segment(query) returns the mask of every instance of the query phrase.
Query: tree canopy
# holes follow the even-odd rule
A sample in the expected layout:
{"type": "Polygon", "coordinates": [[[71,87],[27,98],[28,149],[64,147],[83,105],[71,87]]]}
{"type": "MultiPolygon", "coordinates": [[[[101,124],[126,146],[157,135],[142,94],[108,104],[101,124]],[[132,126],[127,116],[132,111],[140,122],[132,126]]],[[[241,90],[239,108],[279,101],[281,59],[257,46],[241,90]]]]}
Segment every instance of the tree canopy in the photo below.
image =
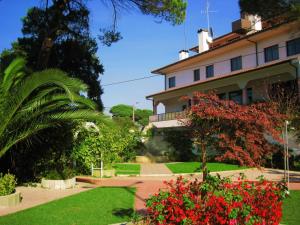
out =
{"type": "Polygon", "coordinates": [[[100,76],[104,71],[99,59],[96,55],[97,51],[97,45],[96,40],[91,37],[89,29],[89,12],[87,8],[83,7],[79,7],[75,9],[70,13],[64,14],[59,4],[54,4],[46,9],[36,7],[29,9],[27,15],[22,19],[23,23],[22,33],[23,37],[18,38],[17,42],[14,43],[11,50],[4,51],[1,56],[1,64],[0,68],[5,68],[11,61],[14,57],[19,56],[26,57],[27,61],[27,67],[33,71],[38,71],[47,68],[58,68],[64,71],[71,77],[78,78],[88,85],[89,89],[87,93],[88,97],[92,99],[98,105],[98,109],[102,110],[102,106],[101,95],[103,92],[99,82],[100,76]]]}
{"type": "Polygon", "coordinates": [[[300,14],[300,1],[298,0],[239,0],[239,4],[240,6],[241,12],[245,12],[251,14],[256,14],[260,16],[264,19],[268,19],[282,14],[289,14],[287,15],[293,18],[299,18],[300,14]]]}
{"type": "MultiPolygon", "coordinates": [[[[132,119],[133,113],[133,106],[121,104],[114,106],[110,109],[110,113],[112,114],[114,118],[128,118],[132,119]]],[[[149,116],[152,115],[152,110],[144,109],[135,109],[134,113],[135,115],[135,122],[136,122],[142,126],[146,126],[149,122],[149,116]]]]}
{"type": "Polygon", "coordinates": [[[215,159],[220,160],[229,160],[237,162],[241,165],[253,166],[260,167],[265,159],[279,149],[275,145],[282,143],[281,134],[281,128],[285,117],[279,113],[276,105],[270,102],[247,105],[240,105],[232,101],[226,100],[220,100],[216,94],[205,94],[198,92],[194,94],[194,101],[198,103],[194,105],[187,112],[187,119],[181,121],[192,130],[192,134],[195,144],[199,146],[202,154],[202,163],[204,179],[207,175],[206,160],[207,148],[211,147],[219,151],[220,155],[215,159]]]}

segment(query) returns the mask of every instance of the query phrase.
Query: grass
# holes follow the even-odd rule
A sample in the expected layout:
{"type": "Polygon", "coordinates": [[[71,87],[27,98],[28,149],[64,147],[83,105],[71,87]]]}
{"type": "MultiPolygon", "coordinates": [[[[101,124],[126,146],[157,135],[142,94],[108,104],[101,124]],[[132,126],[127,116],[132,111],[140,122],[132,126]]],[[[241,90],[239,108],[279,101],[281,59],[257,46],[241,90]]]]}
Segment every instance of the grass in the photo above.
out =
{"type": "Polygon", "coordinates": [[[114,164],[114,166],[113,166],[116,170],[116,174],[119,175],[139,175],[140,173],[140,165],[138,164],[123,164],[119,163],[121,164],[114,164]]]}
{"type": "Polygon", "coordinates": [[[300,207],[300,191],[291,191],[291,196],[284,200],[283,207],[283,217],[281,223],[281,224],[292,225],[299,225],[300,223],[300,215],[299,211],[300,207]]]}
{"type": "Polygon", "coordinates": [[[115,188],[98,188],[84,192],[58,200],[54,201],[32,208],[9,215],[0,217],[0,225],[48,225],[52,224],[59,225],[104,225],[123,222],[129,220],[129,218],[133,212],[135,189],[133,188],[115,188]]]}
{"type": "MultiPolygon", "coordinates": [[[[200,170],[201,165],[200,162],[184,162],[180,163],[167,163],[166,166],[174,173],[192,173],[201,172],[201,168],[200,170]]],[[[236,165],[221,163],[207,163],[208,170],[211,172],[223,171],[236,170],[245,169],[248,167],[243,167],[236,165]]]]}

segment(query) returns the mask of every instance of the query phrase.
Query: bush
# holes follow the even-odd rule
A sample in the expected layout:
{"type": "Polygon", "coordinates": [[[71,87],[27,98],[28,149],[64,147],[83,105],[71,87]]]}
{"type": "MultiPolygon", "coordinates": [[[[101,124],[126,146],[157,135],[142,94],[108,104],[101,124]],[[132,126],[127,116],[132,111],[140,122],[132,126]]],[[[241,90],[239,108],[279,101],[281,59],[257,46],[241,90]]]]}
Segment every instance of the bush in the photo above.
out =
{"type": "Polygon", "coordinates": [[[60,171],[54,169],[47,172],[44,176],[45,179],[52,180],[64,180],[72,178],[75,176],[75,172],[72,169],[66,168],[60,171]]]}
{"type": "Polygon", "coordinates": [[[16,184],[17,184],[15,176],[11,174],[8,173],[3,176],[4,175],[0,174],[0,196],[8,195],[14,193],[15,191],[16,184]]]}
{"type": "Polygon", "coordinates": [[[279,224],[282,216],[282,201],[285,196],[285,186],[263,180],[257,182],[253,182],[242,180],[232,183],[229,179],[209,176],[206,182],[202,183],[196,180],[193,182],[186,181],[182,177],[178,178],[176,182],[172,181],[166,183],[168,188],[167,191],[161,191],[147,200],[147,208],[148,216],[146,220],[148,224],[171,224],[175,225],[178,224],[205,225],[210,224],[219,225],[224,224],[233,225],[244,224],[251,225],[274,224],[279,224]]]}

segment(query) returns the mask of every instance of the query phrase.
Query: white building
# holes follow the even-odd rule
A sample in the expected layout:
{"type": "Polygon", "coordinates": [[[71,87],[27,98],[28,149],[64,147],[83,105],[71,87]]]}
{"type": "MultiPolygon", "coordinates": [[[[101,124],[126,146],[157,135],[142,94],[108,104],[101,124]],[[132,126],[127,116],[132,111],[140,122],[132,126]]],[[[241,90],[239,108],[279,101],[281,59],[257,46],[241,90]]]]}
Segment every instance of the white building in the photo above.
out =
{"type": "Polygon", "coordinates": [[[214,91],[222,98],[230,99],[242,104],[246,104],[256,101],[267,99],[269,95],[267,86],[268,87],[274,83],[284,83],[287,88],[300,87],[300,25],[299,21],[292,21],[288,22],[281,18],[266,21],[262,21],[256,16],[243,15],[242,18],[232,23],[232,32],[214,39],[211,38],[208,31],[202,29],[198,31],[198,45],[190,49],[189,51],[183,50],[179,52],[179,60],[175,62],[155,70],[151,73],[160,74],[165,77],[165,90],[150,95],[145,98],[153,100],[153,109],[154,115],[150,117],[150,122],[157,128],[180,126],[175,117],[185,109],[193,104],[192,99],[185,103],[179,99],[183,96],[193,96],[193,92],[198,91],[205,92],[214,91]],[[157,114],[157,107],[160,103],[164,105],[165,109],[165,113],[161,114],[157,114]],[[189,56],[189,52],[195,52],[193,56],[189,56]]]}

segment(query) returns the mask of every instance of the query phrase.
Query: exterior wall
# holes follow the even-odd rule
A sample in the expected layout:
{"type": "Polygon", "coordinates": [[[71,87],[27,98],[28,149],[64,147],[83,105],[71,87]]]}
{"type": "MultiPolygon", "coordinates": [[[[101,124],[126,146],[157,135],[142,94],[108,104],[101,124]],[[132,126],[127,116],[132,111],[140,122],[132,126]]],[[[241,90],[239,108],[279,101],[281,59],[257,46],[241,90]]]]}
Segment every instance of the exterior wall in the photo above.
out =
{"type": "Polygon", "coordinates": [[[163,103],[165,107],[165,112],[178,112],[182,111],[183,104],[184,106],[186,103],[182,101],[178,98],[173,98],[168,100],[163,102],[163,103]]]}
{"type": "MultiPolygon", "coordinates": [[[[221,54],[214,58],[202,61],[189,68],[185,68],[181,71],[169,74],[166,75],[167,81],[167,90],[168,88],[168,78],[175,76],[176,78],[176,87],[178,87],[194,83],[193,76],[193,70],[200,69],[200,80],[206,80],[206,66],[214,64],[214,77],[225,75],[231,73],[231,66],[230,59],[235,57],[242,56],[242,69],[256,68],[256,63],[255,44],[250,42],[241,48],[237,49],[232,49],[232,51],[221,54]]],[[[286,33],[268,38],[269,39],[262,40],[258,42],[258,61],[259,65],[265,64],[264,57],[264,48],[274,45],[279,44],[279,59],[283,59],[287,57],[286,48],[286,41],[296,38],[300,36],[299,32],[292,35],[291,33],[286,33]]]]}

